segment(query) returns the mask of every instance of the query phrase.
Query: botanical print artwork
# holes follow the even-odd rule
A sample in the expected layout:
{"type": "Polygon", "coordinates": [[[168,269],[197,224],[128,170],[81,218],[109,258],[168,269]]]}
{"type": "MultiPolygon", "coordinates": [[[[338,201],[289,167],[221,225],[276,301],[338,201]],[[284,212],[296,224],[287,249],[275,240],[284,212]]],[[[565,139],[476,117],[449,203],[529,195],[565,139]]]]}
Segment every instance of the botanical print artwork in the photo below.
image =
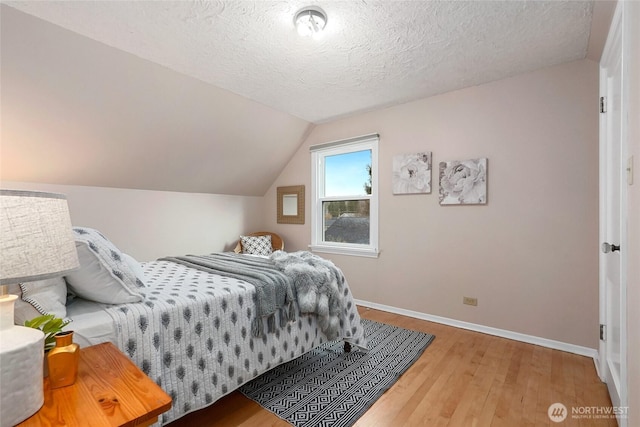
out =
{"type": "Polygon", "coordinates": [[[484,158],[461,161],[440,162],[439,167],[440,189],[439,201],[441,205],[470,204],[486,204],[487,200],[486,196],[487,192],[487,159],[484,158]]]}
{"type": "Polygon", "coordinates": [[[393,156],[393,194],[399,194],[426,193],[431,193],[431,162],[432,156],[431,152],[421,152],[418,153],[393,156]]]}

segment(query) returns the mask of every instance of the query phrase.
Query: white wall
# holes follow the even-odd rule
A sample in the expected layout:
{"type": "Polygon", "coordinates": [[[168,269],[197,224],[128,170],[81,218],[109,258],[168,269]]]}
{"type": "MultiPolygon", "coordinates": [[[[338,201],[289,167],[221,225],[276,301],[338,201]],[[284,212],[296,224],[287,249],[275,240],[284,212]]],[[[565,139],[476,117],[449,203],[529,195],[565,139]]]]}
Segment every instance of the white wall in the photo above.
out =
{"type": "Polygon", "coordinates": [[[587,59],[519,76],[317,126],[266,195],[267,226],[285,236],[288,250],[306,249],[310,236],[310,164],[309,145],[376,132],[380,135],[380,258],[372,259],[344,256],[328,256],[344,270],[354,294],[358,299],[597,349],[598,341],[598,64],[587,59]],[[484,206],[438,206],[438,161],[488,157],[488,204],[484,206]],[[432,195],[393,195],[391,187],[392,156],[426,150],[433,152],[432,195]],[[275,223],[275,187],[296,184],[307,185],[306,225],[283,225],[275,223]],[[478,297],[478,308],[462,305],[462,296],[478,297]]]}
{"type": "Polygon", "coordinates": [[[45,184],[3,181],[0,186],[5,189],[18,189],[61,193],[67,195],[73,225],[98,229],[118,247],[140,261],[147,261],[170,255],[200,254],[230,250],[234,248],[240,234],[262,229],[262,197],[252,197],[124,189],[45,184]]]}

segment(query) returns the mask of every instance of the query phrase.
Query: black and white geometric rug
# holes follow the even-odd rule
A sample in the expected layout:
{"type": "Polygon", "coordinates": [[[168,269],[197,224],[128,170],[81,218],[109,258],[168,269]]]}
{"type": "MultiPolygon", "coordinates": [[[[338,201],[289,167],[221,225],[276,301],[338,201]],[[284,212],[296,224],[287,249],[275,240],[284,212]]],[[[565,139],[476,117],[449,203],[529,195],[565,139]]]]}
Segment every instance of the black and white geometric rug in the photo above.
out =
{"type": "Polygon", "coordinates": [[[240,392],[281,418],[298,427],[350,427],[387,390],[394,384],[397,380],[420,356],[436,336],[405,329],[369,320],[362,319],[370,350],[366,353],[355,351],[344,353],[343,342],[329,342],[294,360],[277,367],[241,387],[240,392]]]}

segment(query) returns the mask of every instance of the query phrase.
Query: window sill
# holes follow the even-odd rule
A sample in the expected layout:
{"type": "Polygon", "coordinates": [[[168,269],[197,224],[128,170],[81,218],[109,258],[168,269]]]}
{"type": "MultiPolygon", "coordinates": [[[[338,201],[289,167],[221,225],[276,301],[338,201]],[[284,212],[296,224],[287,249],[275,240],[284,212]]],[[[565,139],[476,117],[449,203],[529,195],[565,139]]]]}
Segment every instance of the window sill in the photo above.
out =
{"type": "Polygon", "coordinates": [[[343,255],[364,257],[373,258],[378,258],[380,252],[377,249],[369,248],[364,249],[362,248],[342,247],[338,246],[318,245],[309,245],[309,249],[313,252],[324,253],[336,254],[343,255]]]}

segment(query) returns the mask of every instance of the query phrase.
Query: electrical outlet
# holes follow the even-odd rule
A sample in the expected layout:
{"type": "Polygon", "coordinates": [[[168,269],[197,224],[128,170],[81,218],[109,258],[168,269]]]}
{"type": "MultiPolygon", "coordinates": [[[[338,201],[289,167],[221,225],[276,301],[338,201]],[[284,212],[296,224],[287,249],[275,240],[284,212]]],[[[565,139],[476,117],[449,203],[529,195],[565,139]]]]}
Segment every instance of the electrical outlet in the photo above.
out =
{"type": "Polygon", "coordinates": [[[463,297],[463,304],[467,305],[476,306],[478,305],[478,302],[477,298],[467,297],[463,297]]]}

